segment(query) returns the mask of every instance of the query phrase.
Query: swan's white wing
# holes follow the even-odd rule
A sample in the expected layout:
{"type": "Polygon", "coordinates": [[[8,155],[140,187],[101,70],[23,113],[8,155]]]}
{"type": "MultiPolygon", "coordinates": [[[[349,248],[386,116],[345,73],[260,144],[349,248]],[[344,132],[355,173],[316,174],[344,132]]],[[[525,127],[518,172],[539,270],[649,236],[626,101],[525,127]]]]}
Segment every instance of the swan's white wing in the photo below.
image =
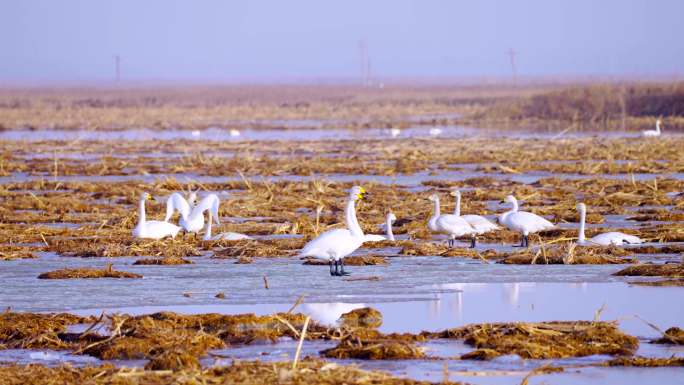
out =
{"type": "Polygon", "coordinates": [[[246,240],[253,239],[252,237],[244,234],[232,232],[226,232],[217,235],[211,238],[213,240],[226,240],[230,241],[239,240],[246,240]]]}
{"type": "Polygon", "coordinates": [[[192,216],[202,215],[205,211],[209,210],[214,219],[215,222],[220,225],[220,220],[218,214],[219,207],[220,201],[216,194],[209,194],[201,200],[198,204],[192,211],[192,216]]]}
{"type": "Polygon", "coordinates": [[[482,216],[476,215],[463,215],[462,217],[473,227],[478,234],[481,234],[486,232],[496,230],[500,227],[493,223],[486,218],[482,216]]]}
{"type": "Polygon", "coordinates": [[[350,254],[360,246],[364,239],[359,237],[355,237],[348,229],[334,229],[325,232],[307,243],[300,252],[299,257],[311,256],[323,259],[329,259],[332,253],[340,258],[350,254]]]}
{"type": "Polygon", "coordinates": [[[387,240],[387,238],[385,236],[373,234],[365,234],[364,237],[364,242],[378,242],[387,240]]]}
{"type": "Polygon", "coordinates": [[[134,236],[141,238],[157,239],[161,239],[168,236],[175,237],[181,228],[175,225],[165,221],[146,221],[144,224],[144,228],[141,229],[137,228],[134,231],[134,236]]]}
{"type": "Polygon", "coordinates": [[[626,234],[619,232],[610,232],[606,233],[600,234],[590,239],[590,242],[593,243],[605,246],[614,245],[621,245],[626,243],[631,244],[636,244],[643,243],[643,240],[635,236],[626,234]]]}
{"type": "Polygon", "coordinates": [[[182,218],[187,219],[190,214],[190,207],[188,203],[184,197],[179,193],[172,193],[167,200],[166,215],[164,221],[168,222],[173,215],[174,211],[178,210],[182,218]]]}
{"type": "Polygon", "coordinates": [[[437,226],[445,231],[457,236],[474,233],[475,229],[462,217],[450,214],[445,214],[438,217],[436,222],[437,226]]]}
{"type": "Polygon", "coordinates": [[[520,231],[524,231],[532,233],[551,229],[555,228],[555,225],[544,218],[538,215],[529,212],[520,211],[509,214],[504,220],[507,227],[520,231]]]}

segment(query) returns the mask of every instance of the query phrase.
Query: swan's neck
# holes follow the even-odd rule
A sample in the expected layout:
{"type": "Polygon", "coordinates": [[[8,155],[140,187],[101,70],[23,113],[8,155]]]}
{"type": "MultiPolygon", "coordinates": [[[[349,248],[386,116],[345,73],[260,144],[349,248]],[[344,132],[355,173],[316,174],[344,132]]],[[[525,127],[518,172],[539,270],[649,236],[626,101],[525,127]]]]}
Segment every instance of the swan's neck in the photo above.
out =
{"type": "Polygon", "coordinates": [[[660,121],[657,121],[656,124],[656,132],[660,133],[661,131],[660,125],[660,121]]]}
{"type": "Polygon", "coordinates": [[[461,216],[460,215],[461,197],[459,193],[457,196],[456,194],[456,204],[454,212],[454,215],[459,216],[461,216]]]}
{"type": "Polygon", "coordinates": [[[585,226],[586,214],[586,210],[580,210],[580,222],[578,240],[581,243],[585,241],[585,226]]]}
{"type": "Polygon", "coordinates": [[[145,206],[145,199],[141,199],[139,203],[139,217],[138,226],[142,226],[144,225],[146,221],[145,206]]]}
{"type": "Polygon", "coordinates": [[[508,212],[512,213],[517,212],[519,210],[519,206],[517,200],[514,199],[512,202],[512,207],[510,211],[508,212]]]}
{"type": "Polygon", "coordinates": [[[388,240],[394,240],[394,238],[392,228],[392,221],[389,216],[388,216],[386,220],[386,236],[388,240]]]}
{"type": "Polygon", "coordinates": [[[206,241],[210,240],[212,235],[212,217],[210,213],[209,216],[206,229],[205,234],[203,239],[206,241]]]}
{"type": "Polygon", "coordinates": [[[364,234],[358,222],[356,215],[355,206],[355,202],[353,199],[349,199],[346,206],[345,215],[345,223],[347,227],[351,232],[355,236],[363,237],[364,234]]]}
{"type": "Polygon", "coordinates": [[[429,227],[433,229],[434,232],[434,229],[436,220],[437,220],[441,213],[440,212],[440,204],[439,200],[435,200],[434,203],[434,207],[433,214],[428,223],[429,227]]]}

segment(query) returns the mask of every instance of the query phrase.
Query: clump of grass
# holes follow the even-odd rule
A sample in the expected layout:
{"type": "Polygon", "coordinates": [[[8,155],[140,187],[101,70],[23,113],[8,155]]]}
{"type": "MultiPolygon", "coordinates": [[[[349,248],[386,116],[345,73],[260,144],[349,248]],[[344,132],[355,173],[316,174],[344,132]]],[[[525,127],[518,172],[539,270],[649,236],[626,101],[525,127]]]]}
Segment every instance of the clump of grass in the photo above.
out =
{"type": "Polygon", "coordinates": [[[651,342],[654,343],[665,344],[669,344],[684,345],[684,330],[678,327],[671,327],[664,332],[662,337],[651,342]]]}
{"type": "Polygon", "coordinates": [[[39,279],[85,279],[108,278],[143,278],[142,275],[134,273],[114,270],[111,263],[106,268],[102,269],[84,268],[70,268],[57,270],[43,273],[38,276],[39,279]]]}
{"type": "Polygon", "coordinates": [[[411,359],[417,359],[424,358],[425,354],[421,349],[406,341],[384,340],[362,340],[352,337],[348,337],[341,340],[338,346],[320,352],[324,357],[340,359],[388,360],[411,359]]]}
{"type": "Polygon", "coordinates": [[[356,309],[343,314],[340,318],[340,326],[344,328],[367,328],[378,329],[382,324],[382,314],[375,309],[368,307],[363,307],[365,308],[356,309]]]}
{"type": "Polygon", "coordinates": [[[66,349],[70,344],[60,339],[59,335],[66,332],[67,326],[77,324],[92,322],[92,318],[81,317],[65,313],[53,314],[2,312],[0,315],[0,348],[11,349],[66,349]]]}
{"type": "MultiPolygon", "coordinates": [[[[204,369],[198,368],[192,365],[181,370],[154,370],[134,368],[118,368],[111,364],[78,368],[67,365],[55,367],[40,365],[16,365],[0,366],[0,376],[6,385],[38,385],[53,382],[64,384],[103,383],[104,384],[135,384],[157,385],[194,382],[210,384],[227,383],[239,385],[311,384],[332,385],[342,384],[355,385],[430,385],[430,382],[394,377],[382,372],[362,370],[354,366],[340,365],[319,360],[308,359],[298,363],[294,370],[289,362],[234,361],[231,365],[204,369]]],[[[457,383],[446,381],[440,383],[446,385],[457,385],[457,383]]]]}
{"type": "Polygon", "coordinates": [[[641,264],[625,268],[613,274],[616,276],[658,276],[669,277],[684,278],[684,264],[669,263],[663,264],[655,264],[650,263],[646,264],[641,264]]]}
{"type": "Polygon", "coordinates": [[[512,253],[508,253],[498,262],[505,264],[620,264],[635,263],[639,261],[636,258],[628,256],[632,254],[626,249],[615,247],[591,247],[577,246],[571,243],[566,243],[556,247],[543,246],[536,250],[528,249],[512,253]]]}
{"type": "MultiPolygon", "coordinates": [[[[598,322],[579,321],[575,322],[506,323],[476,324],[437,333],[440,338],[463,338],[466,344],[470,345],[479,350],[486,349],[493,350],[500,354],[516,354],[525,359],[543,359],[587,356],[597,354],[622,355],[632,355],[638,347],[639,343],[636,338],[623,333],[617,328],[616,323],[606,322],[598,322]]],[[[492,358],[495,354],[486,352],[474,353],[469,358],[484,359],[492,358]]]]}
{"type": "Polygon", "coordinates": [[[191,264],[195,264],[190,260],[185,259],[177,257],[168,257],[166,258],[146,258],[137,260],[132,264],[137,265],[176,265],[191,264]]]}
{"type": "Polygon", "coordinates": [[[673,367],[684,366],[684,357],[655,358],[636,356],[638,357],[619,357],[602,363],[601,366],[607,366],[612,367],[616,366],[633,367],[673,367]]]}

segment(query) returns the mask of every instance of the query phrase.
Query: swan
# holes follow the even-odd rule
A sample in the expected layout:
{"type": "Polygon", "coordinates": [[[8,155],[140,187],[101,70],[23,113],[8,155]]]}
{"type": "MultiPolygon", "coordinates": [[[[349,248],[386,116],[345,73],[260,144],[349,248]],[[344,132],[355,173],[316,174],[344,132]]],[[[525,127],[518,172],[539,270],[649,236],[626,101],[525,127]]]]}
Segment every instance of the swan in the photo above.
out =
{"type": "Polygon", "coordinates": [[[167,205],[165,221],[169,221],[176,210],[180,212],[181,217],[179,223],[187,232],[194,233],[199,232],[204,226],[204,212],[209,210],[215,221],[220,224],[218,213],[220,201],[216,194],[209,194],[204,198],[194,207],[191,206],[196,199],[196,193],[191,193],[187,201],[180,193],[173,193],[167,200],[167,205]]]}
{"type": "Polygon", "coordinates": [[[238,137],[242,134],[241,133],[239,130],[235,129],[231,129],[229,132],[230,136],[233,137],[238,137]]]}
{"type": "Polygon", "coordinates": [[[472,236],[471,245],[473,249],[476,245],[477,239],[477,235],[486,233],[490,231],[498,230],[500,227],[490,221],[486,218],[482,216],[478,215],[460,215],[461,194],[460,190],[452,190],[451,195],[456,197],[456,204],[454,212],[454,215],[459,216],[466,220],[475,230],[472,236]]]}
{"type": "Polygon", "coordinates": [[[145,201],[152,199],[151,195],[145,192],[141,194],[141,197],[139,203],[139,221],[132,233],[133,237],[144,239],[156,239],[156,240],[164,238],[168,236],[175,237],[182,228],[166,221],[147,221],[145,211],[145,201]]]}
{"type": "Polygon", "coordinates": [[[373,234],[365,234],[365,242],[373,242],[389,240],[390,241],[395,241],[395,239],[392,230],[392,222],[396,221],[396,217],[393,213],[389,212],[387,215],[385,223],[378,225],[378,227],[386,232],[385,236],[373,234]]]}
{"type": "Polygon", "coordinates": [[[429,129],[429,135],[433,137],[436,137],[442,134],[442,129],[436,127],[429,129]]]}
{"type": "Polygon", "coordinates": [[[512,209],[500,215],[498,219],[499,223],[511,230],[520,232],[522,236],[520,247],[529,247],[529,241],[528,237],[530,233],[534,233],[555,228],[555,225],[542,217],[532,213],[523,211],[518,211],[519,208],[517,200],[514,196],[510,195],[505,198],[504,203],[512,203],[512,209]]]}
{"type": "Polygon", "coordinates": [[[642,136],[647,137],[657,137],[661,135],[661,120],[657,118],[656,123],[656,129],[654,130],[647,130],[642,132],[642,136]]]}
{"type": "Polygon", "coordinates": [[[326,231],[307,243],[300,252],[299,258],[308,256],[328,260],[330,265],[330,272],[331,276],[338,276],[349,275],[344,269],[343,258],[349,255],[361,246],[366,239],[356,217],[355,204],[356,201],[365,199],[367,195],[366,190],[359,186],[355,186],[350,189],[345,211],[345,222],[346,228],[326,231]]]}
{"type": "Polygon", "coordinates": [[[391,128],[389,131],[389,133],[392,138],[396,138],[401,135],[401,129],[397,128],[391,128]]]}
{"type": "Polygon", "coordinates": [[[452,247],[456,237],[473,234],[475,230],[466,220],[459,216],[448,214],[440,215],[440,202],[438,194],[433,194],[428,199],[434,203],[434,209],[433,214],[428,223],[428,227],[431,231],[436,232],[447,233],[449,236],[448,246],[452,247]]]}
{"type": "Polygon", "coordinates": [[[254,238],[247,235],[239,233],[231,232],[227,232],[218,234],[212,237],[211,230],[212,232],[212,214],[208,215],[208,219],[204,237],[203,238],[204,241],[211,241],[226,240],[230,241],[241,240],[249,240],[254,238]]]}
{"type": "Polygon", "coordinates": [[[578,239],[578,244],[586,246],[589,245],[599,245],[604,246],[630,244],[640,244],[645,242],[638,237],[618,232],[609,232],[597,235],[587,240],[585,236],[586,204],[582,203],[577,203],[577,209],[580,214],[580,223],[578,239]]]}

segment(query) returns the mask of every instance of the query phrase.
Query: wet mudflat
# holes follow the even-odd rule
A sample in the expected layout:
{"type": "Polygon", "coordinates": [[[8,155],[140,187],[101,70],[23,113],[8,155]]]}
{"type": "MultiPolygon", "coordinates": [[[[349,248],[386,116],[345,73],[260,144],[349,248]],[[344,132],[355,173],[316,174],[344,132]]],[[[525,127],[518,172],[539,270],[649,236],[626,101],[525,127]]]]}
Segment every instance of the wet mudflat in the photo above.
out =
{"type": "MultiPolygon", "coordinates": [[[[476,349],[461,339],[420,337],[422,331],[434,333],[473,324],[546,322],[551,321],[616,321],[619,332],[635,338],[639,345],[627,357],[665,358],[684,356],[681,345],[652,343],[671,327],[684,325],[681,285],[648,285],[665,279],[677,281],[683,277],[654,274],[613,275],[630,266],[682,264],[684,229],[682,138],[674,136],[667,142],[636,143],[618,135],[599,142],[582,136],[560,140],[542,136],[467,138],[468,129],[445,131],[441,138],[431,138],[425,130],[404,131],[405,138],[391,139],[381,129],[360,140],[341,131],[328,133],[346,139],[338,143],[297,131],[277,137],[247,136],[235,138],[219,130],[200,134],[200,140],[172,135],[150,139],[125,131],[115,136],[69,133],[73,152],[89,153],[89,157],[61,156],[62,143],[47,135],[25,143],[6,133],[1,142],[12,154],[3,158],[1,186],[3,230],[0,264],[0,304],[14,312],[67,313],[90,318],[84,325],[70,325],[68,331],[82,334],[103,312],[107,315],[96,329],[93,344],[116,333],[115,314],[142,316],[163,312],[193,315],[216,313],[227,315],[288,313],[311,316],[312,332],[323,335],[303,341],[302,358],[317,371],[315,360],[388,372],[395,376],[437,382],[446,379],[477,384],[517,384],[535,370],[528,383],[675,383],[681,380],[676,365],[656,368],[605,366],[618,355],[604,354],[558,358],[522,358],[515,353],[479,360],[461,358],[476,349]],[[462,212],[483,214],[492,219],[507,208],[497,202],[510,192],[522,199],[524,208],[559,223],[559,229],[532,239],[530,255],[512,258],[519,235],[505,230],[483,235],[475,252],[464,239],[454,251],[446,249],[443,236],[432,234],[424,227],[432,206],[424,199],[433,191],[442,195],[444,211],[454,210],[449,191],[457,186],[464,193],[462,212]],[[254,236],[254,241],[204,242],[200,236],[182,235],[172,241],[131,241],[130,232],[137,219],[136,200],[140,191],[148,191],[162,199],[172,191],[218,192],[222,199],[220,231],[236,231],[254,236]],[[359,218],[366,233],[382,233],[377,227],[389,209],[397,215],[396,243],[366,244],[354,255],[383,257],[385,264],[348,267],[351,277],[330,278],[327,265],[308,265],[295,256],[307,239],[340,222],[341,197],[352,183],[362,183],[376,197],[358,207],[359,218]],[[379,343],[388,354],[408,343],[423,356],[400,359],[323,358],[322,351],[337,347],[345,337],[334,333],[341,315],[367,306],[382,313],[382,324],[357,338],[364,349],[379,343]],[[589,205],[588,234],[617,230],[643,237],[647,244],[587,252],[567,246],[577,237],[578,217],[574,207],[580,199],[589,205]],[[40,280],[40,275],[84,270],[101,272],[96,279],[73,273],[40,280]],[[134,264],[141,259],[185,259],[183,264],[134,264]],[[227,155],[203,157],[200,148],[216,146],[227,155]],[[411,334],[407,343],[387,339],[391,333],[411,334]],[[587,254],[603,256],[598,264],[585,264],[587,254]],[[135,279],[113,278],[107,271],[129,275],[135,279]],[[108,154],[128,155],[121,160],[108,154]]],[[[203,367],[232,365],[233,360],[291,362],[297,347],[297,337],[280,324],[284,334],[274,339],[208,343],[206,352],[189,350],[171,358],[157,351],[124,358],[102,348],[88,353],[80,343],[66,341],[63,350],[40,345],[21,348],[0,340],[0,363],[90,366],[112,363],[117,367],[194,367],[194,359],[203,367]]],[[[159,220],[164,215],[164,204],[150,204],[147,215],[159,220]]],[[[143,338],[133,333],[120,338],[143,338]]]]}

